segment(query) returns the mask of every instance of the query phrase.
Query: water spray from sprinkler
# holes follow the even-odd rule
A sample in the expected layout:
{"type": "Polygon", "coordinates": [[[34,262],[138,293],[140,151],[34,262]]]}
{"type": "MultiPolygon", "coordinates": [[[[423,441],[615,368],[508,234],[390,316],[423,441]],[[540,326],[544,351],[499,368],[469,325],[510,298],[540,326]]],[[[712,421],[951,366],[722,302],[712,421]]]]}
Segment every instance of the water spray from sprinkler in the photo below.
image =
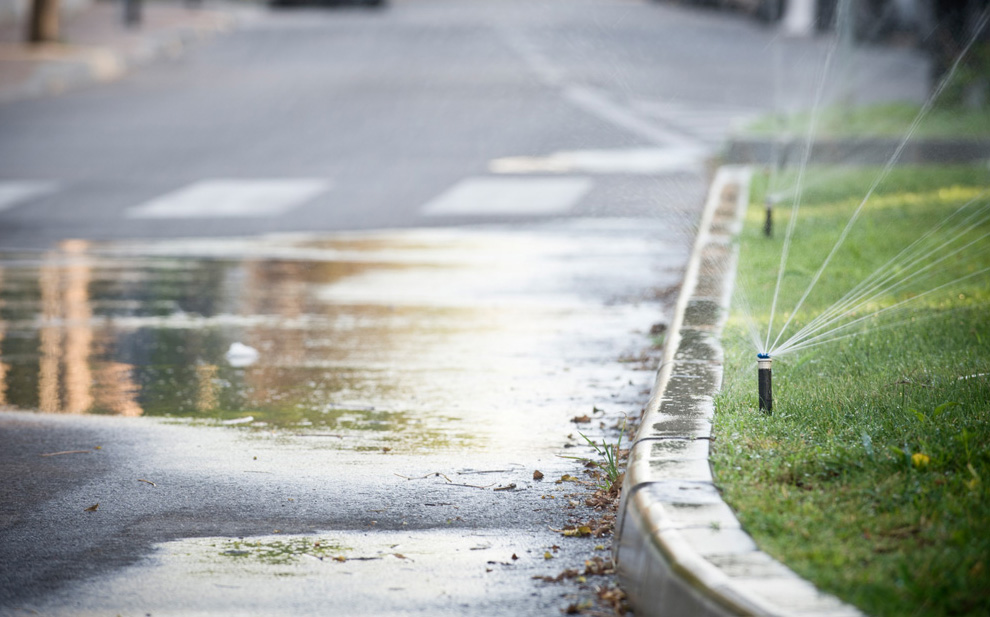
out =
{"type": "Polygon", "coordinates": [[[772,375],[771,371],[772,359],[768,353],[757,353],[758,377],[759,409],[768,414],[772,413],[772,375]]]}

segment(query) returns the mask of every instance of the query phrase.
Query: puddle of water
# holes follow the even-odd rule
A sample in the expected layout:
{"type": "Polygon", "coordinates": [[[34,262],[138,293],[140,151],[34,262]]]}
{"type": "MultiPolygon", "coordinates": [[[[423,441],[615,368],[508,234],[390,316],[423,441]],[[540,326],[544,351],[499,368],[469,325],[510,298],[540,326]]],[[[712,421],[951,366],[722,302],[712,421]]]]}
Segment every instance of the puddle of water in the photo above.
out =
{"type": "Polygon", "coordinates": [[[304,236],[101,245],[71,240],[47,255],[0,255],[0,406],[49,413],[172,417],[247,427],[348,436],[335,442],[340,448],[418,450],[482,447],[493,440],[526,443],[539,429],[534,410],[566,406],[574,393],[574,379],[594,379],[597,363],[616,354],[614,344],[658,319],[657,306],[643,298],[644,290],[676,281],[682,248],[657,242],[659,231],[635,222],[607,222],[559,224],[538,230],[411,231],[342,235],[324,238],[304,236]],[[569,372],[569,380],[546,379],[569,372]],[[668,258],[666,275],[657,264],[668,258]]]}
{"type": "MultiPolygon", "coordinates": [[[[544,553],[549,547],[507,541],[501,533],[439,530],[395,533],[332,532],[301,536],[278,535],[243,538],[193,538],[161,544],[136,567],[73,590],[70,612],[60,600],[39,608],[40,613],[58,615],[150,614],[154,615],[193,614],[226,615],[266,614],[285,615],[344,613],[349,615],[426,614],[462,614],[465,607],[483,611],[487,604],[495,614],[500,606],[540,607],[541,599],[530,597],[534,587],[528,579],[553,570],[544,553]]],[[[558,590],[549,585],[542,591],[548,601],[559,595],[558,590]]]]}

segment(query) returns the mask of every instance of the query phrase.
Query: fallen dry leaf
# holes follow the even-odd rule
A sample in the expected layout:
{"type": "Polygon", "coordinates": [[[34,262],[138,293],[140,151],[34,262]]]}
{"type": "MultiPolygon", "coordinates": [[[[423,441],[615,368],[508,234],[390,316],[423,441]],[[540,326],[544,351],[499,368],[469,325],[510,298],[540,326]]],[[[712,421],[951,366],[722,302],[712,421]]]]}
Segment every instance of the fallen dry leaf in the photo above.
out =
{"type": "Polygon", "coordinates": [[[626,595],[619,587],[606,587],[598,589],[597,594],[599,599],[611,607],[616,615],[625,615],[630,609],[626,601],[626,595]]]}
{"type": "Polygon", "coordinates": [[[91,512],[96,512],[99,506],[99,503],[97,503],[87,508],[86,507],[84,511],[91,512]]]}
{"type": "Polygon", "coordinates": [[[538,481],[543,479],[544,478],[544,474],[538,470],[535,470],[533,474],[533,479],[538,481]]]}
{"type": "Polygon", "coordinates": [[[569,568],[560,573],[556,576],[532,576],[533,579],[548,582],[558,583],[566,579],[584,579],[588,576],[601,576],[614,574],[614,567],[611,560],[604,560],[598,556],[585,562],[585,568],[583,572],[573,568],[569,568]]]}
{"type": "Polygon", "coordinates": [[[608,575],[614,573],[614,565],[611,559],[604,559],[598,556],[596,556],[591,559],[585,561],[585,575],[608,575]]]}
{"type": "Polygon", "coordinates": [[[594,607],[593,604],[590,600],[586,600],[579,603],[574,603],[569,605],[565,610],[565,614],[579,614],[594,607]]]}
{"type": "Polygon", "coordinates": [[[575,569],[566,569],[556,576],[550,576],[548,575],[540,576],[539,575],[531,577],[535,580],[541,580],[545,582],[558,583],[566,579],[573,579],[579,576],[579,572],[575,569]]]}
{"type": "Polygon", "coordinates": [[[586,415],[576,416],[572,418],[572,422],[577,423],[590,423],[591,419],[588,415],[584,414],[586,415]]]}

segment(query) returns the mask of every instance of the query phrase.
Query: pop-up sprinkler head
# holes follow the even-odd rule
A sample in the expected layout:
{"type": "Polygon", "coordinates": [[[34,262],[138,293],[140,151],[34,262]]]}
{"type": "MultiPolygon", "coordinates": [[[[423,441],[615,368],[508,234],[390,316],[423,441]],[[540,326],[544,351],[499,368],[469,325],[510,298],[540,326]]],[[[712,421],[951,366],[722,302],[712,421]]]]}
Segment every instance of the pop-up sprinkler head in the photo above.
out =
{"type": "Polygon", "coordinates": [[[773,235],[773,209],[774,203],[773,199],[768,197],[765,201],[765,220],[763,229],[765,237],[771,238],[773,235]]]}
{"type": "Polygon", "coordinates": [[[769,414],[772,413],[772,376],[771,371],[772,359],[770,355],[766,353],[757,353],[758,375],[759,409],[769,414]]]}

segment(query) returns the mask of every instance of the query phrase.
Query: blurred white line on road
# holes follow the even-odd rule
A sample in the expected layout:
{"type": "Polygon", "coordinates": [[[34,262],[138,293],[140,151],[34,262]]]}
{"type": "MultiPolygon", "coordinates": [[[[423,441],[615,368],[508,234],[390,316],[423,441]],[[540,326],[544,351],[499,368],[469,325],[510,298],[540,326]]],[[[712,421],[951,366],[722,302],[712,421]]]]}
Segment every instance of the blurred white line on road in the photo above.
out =
{"type": "Polygon", "coordinates": [[[211,179],[196,182],[178,190],[156,198],[127,210],[126,217],[131,218],[170,219],[175,218],[223,218],[270,217],[279,215],[303,203],[330,188],[330,182],[320,179],[211,179]]]}
{"type": "Polygon", "coordinates": [[[494,173],[570,173],[579,172],[597,174],[653,174],[701,171],[708,152],[700,148],[684,147],[648,148],[560,151],[545,157],[506,157],[490,161],[489,168],[494,173]]]}
{"type": "Polygon", "coordinates": [[[665,128],[643,118],[633,110],[621,104],[614,102],[603,91],[582,86],[570,86],[564,90],[563,95],[567,101],[600,119],[608,122],[656,145],[683,147],[701,147],[705,145],[698,139],[681,131],[665,128]]]}
{"type": "Polygon", "coordinates": [[[556,178],[492,178],[483,177],[464,179],[422,207],[421,213],[428,216],[465,215],[471,216],[514,215],[554,215],[568,212],[592,187],[591,179],[580,177],[556,178]]]}
{"type": "Polygon", "coordinates": [[[0,212],[9,209],[27,200],[54,192],[58,187],[56,183],[39,181],[0,181],[0,212]]]}

